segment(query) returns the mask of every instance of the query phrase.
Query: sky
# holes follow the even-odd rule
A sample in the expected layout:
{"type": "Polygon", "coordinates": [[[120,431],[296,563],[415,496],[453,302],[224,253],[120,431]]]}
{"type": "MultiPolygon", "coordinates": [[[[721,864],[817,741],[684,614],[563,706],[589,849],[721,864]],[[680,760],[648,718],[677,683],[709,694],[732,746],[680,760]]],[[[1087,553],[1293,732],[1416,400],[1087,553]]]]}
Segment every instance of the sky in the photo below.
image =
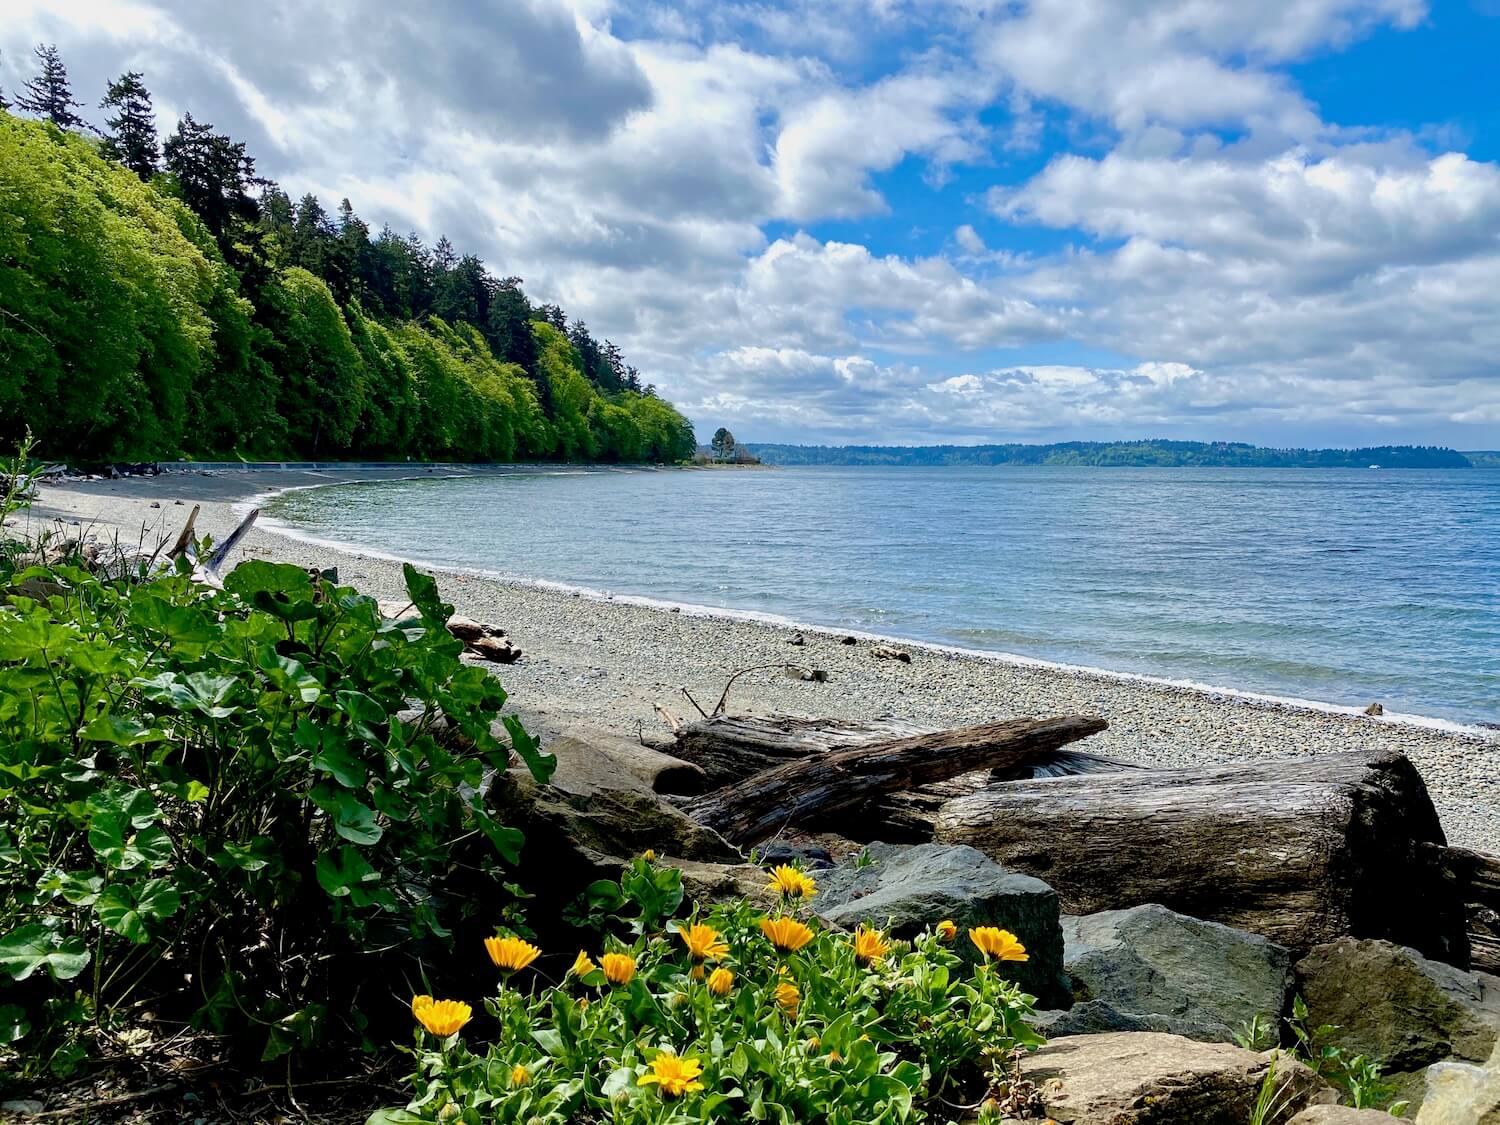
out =
{"type": "Polygon", "coordinates": [[[305,0],[3,0],[0,84],[10,91],[31,73],[31,44],[56,42],[82,99],[95,104],[109,76],[142,70],[165,132],[184,110],[247,143],[261,170],[295,196],[348,197],[367,222],[449,239],[613,341],[705,434],[726,425],[742,440],[859,443],[1034,441],[1163,437],[1300,445],[1431,443],[1476,450],[1500,445],[1500,0],[429,0],[428,4],[305,0]]]}

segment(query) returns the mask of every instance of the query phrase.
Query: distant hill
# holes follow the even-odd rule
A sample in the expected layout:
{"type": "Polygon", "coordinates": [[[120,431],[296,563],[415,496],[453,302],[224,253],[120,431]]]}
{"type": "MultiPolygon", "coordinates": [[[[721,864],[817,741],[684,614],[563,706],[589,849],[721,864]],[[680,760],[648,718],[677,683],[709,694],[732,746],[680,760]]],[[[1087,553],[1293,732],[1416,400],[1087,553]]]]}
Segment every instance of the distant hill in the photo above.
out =
{"type": "Polygon", "coordinates": [[[1500,466],[1500,453],[1464,454],[1442,447],[1390,446],[1349,449],[1296,449],[1260,447],[1245,443],[1153,440],[1130,442],[1080,442],[960,446],[822,446],[750,444],[752,451],[769,465],[883,465],[944,466],[1023,465],[1229,467],[1472,468],[1474,457],[1492,458],[1500,466]]]}
{"type": "Polygon", "coordinates": [[[1491,468],[1500,468],[1500,451],[1463,451],[1463,455],[1474,467],[1491,468]]]}

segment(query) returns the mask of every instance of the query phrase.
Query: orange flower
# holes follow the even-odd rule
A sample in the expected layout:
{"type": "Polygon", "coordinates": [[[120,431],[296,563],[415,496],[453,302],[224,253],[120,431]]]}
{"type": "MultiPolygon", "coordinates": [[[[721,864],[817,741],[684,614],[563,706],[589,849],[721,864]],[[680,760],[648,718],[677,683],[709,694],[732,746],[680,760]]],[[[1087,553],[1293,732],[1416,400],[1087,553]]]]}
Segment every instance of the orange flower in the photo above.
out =
{"type": "Polygon", "coordinates": [[[606,953],[600,959],[602,968],[607,980],[616,985],[624,985],[629,984],[635,974],[636,962],[634,958],[628,955],[616,953],[606,953]]]}
{"type": "Polygon", "coordinates": [[[800,1004],[801,994],[797,987],[789,981],[784,981],[775,987],[773,994],[774,998],[777,1003],[789,1017],[795,1018],[800,1004]]]}
{"type": "Polygon", "coordinates": [[[538,947],[521,939],[509,936],[501,937],[497,936],[484,939],[484,945],[493,963],[504,972],[511,973],[517,972],[529,966],[542,953],[538,947]]]}
{"type": "Polygon", "coordinates": [[[714,995],[721,996],[727,995],[733,985],[734,975],[730,970],[721,966],[715,969],[708,977],[707,984],[709,989],[714,995]]]}
{"type": "Polygon", "coordinates": [[[883,958],[890,948],[877,930],[867,930],[862,926],[857,929],[852,941],[856,957],[863,963],[868,965],[883,958]]]}
{"type": "Polygon", "coordinates": [[[788,865],[779,865],[770,872],[771,881],[767,887],[768,891],[790,898],[807,898],[816,894],[816,882],[803,872],[788,865]]]}
{"type": "Polygon", "coordinates": [[[697,1080],[703,1069],[701,1061],[695,1058],[680,1058],[671,1052],[663,1051],[649,1062],[651,1073],[643,1074],[638,1080],[638,1087],[656,1084],[665,1096],[678,1097],[685,1093],[700,1091],[704,1089],[703,1083],[697,1080]]]}
{"type": "Polygon", "coordinates": [[[690,957],[696,962],[721,959],[729,953],[729,947],[721,938],[719,932],[712,927],[702,923],[697,923],[685,929],[679,929],[678,933],[686,945],[690,957]]]}
{"type": "Polygon", "coordinates": [[[530,1077],[529,1070],[523,1065],[518,1064],[511,1070],[511,1082],[513,1087],[519,1087],[524,1085],[529,1081],[530,1077]]]}
{"type": "Polygon", "coordinates": [[[788,917],[774,919],[762,918],[759,923],[762,932],[778,949],[787,952],[796,952],[813,939],[813,932],[806,924],[788,917]]]}
{"type": "Polygon", "coordinates": [[[595,971],[597,967],[584,950],[579,952],[569,972],[576,977],[583,977],[595,971]]]}
{"type": "Polygon", "coordinates": [[[937,935],[942,941],[951,943],[957,936],[958,929],[955,923],[950,919],[946,919],[938,922],[935,928],[937,935]]]}
{"type": "Polygon", "coordinates": [[[472,1017],[472,1009],[467,1003],[451,1000],[434,1000],[431,996],[419,995],[413,997],[411,1008],[414,1016],[428,1032],[443,1038],[456,1034],[472,1017]]]}
{"type": "Polygon", "coordinates": [[[1009,961],[1024,962],[1030,960],[1024,946],[1013,933],[996,927],[985,926],[970,929],[969,936],[976,947],[988,958],[992,957],[1001,961],[1009,961]]]}

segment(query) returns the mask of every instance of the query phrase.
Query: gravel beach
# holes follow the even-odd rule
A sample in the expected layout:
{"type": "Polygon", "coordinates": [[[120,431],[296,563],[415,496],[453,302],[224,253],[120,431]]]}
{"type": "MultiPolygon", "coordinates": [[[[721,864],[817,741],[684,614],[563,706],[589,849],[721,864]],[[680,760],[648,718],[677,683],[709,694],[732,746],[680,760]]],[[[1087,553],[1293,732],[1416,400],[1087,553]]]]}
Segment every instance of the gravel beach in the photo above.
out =
{"type": "MultiPolygon", "coordinates": [[[[1434,798],[1451,844],[1500,853],[1500,732],[1458,731],[1246,698],[1107,674],[949,651],[901,641],[912,662],[873,659],[869,640],[845,646],[843,635],[651,606],[456,573],[438,572],[441,591],[461,614],[502,626],[526,655],[518,665],[496,668],[524,722],[545,737],[582,723],[628,732],[661,726],[652,705],[660,703],[679,715],[692,712],[682,687],[709,708],[735,669],[783,661],[828,672],[827,682],[810,682],[776,671],[753,672],[735,683],[733,709],[847,717],[893,716],[936,726],[962,725],[1013,716],[1081,712],[1102,714],[1111,727],[1086,745],[1094,752],[1166,767],[1364,748],[1397,748],[1418,766],[1434,798]],[[789,643],[799,631],[806,644],[789,643]]],[[[71,535],[86,527],[103,540],[116,532],[130,542],[175,536],[194,503],[202,504],[198,530],[222,538],[241,519],[235,507],[268,490],[411,475],[412,470],[284,471],[171,472],[160,476],[44,485],[28,519],[33,529],[60,519],[71,535]]],[[[343,580],[383,599],[402,595],[400,563],[364,553],[304,542],[257,526],[237,550],[242,555],[338,569],[343,580]]]]}

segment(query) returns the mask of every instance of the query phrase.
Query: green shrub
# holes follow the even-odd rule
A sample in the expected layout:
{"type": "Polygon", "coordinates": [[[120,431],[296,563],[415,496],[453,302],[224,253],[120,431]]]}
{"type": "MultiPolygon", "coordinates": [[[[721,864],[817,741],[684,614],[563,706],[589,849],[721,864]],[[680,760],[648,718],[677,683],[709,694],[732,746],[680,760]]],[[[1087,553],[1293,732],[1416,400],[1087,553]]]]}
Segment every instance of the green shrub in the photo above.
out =
{"type": "Polygon", "coordinates": [[[0,574],[10,593],[0,621],[0,1040],[34,1068],[65,1074],[113,1033],[147,1014],[170,1030],[190,1023],[269,1059],[364,1023],[358,999],[364,980],[392,967],[410,970],[412,950],[445,949],[455,922],[482,907],[491,926],[502,908],[498,894],[479,904],[442,894],[462,863],[479,865],[479,879],[518,857],[521,835],[490,817],[481,794],[485,771],[505,769],[512,746],[542,779],[552,767],[513,716],[503,717],[508,740],[491,734],[506,693],[484,670],[462,664],[432,578],[405,569],[413,611],[396,622],[334,576],[253,560],[238,566],[218,591],[177,572],[143,582],[109,582],[74,566],[0,574]],[[462,840],[482,844],[481,859],[455,846],[462,840]]]}
{"type": "Polygon", "coordinates": [[[930,929],[909,943],[887,942],[877,933],[838,934],[795,918],[797,898],[783,897],[784,926],[745,902],[711,909],[655,929],[681,898],[679,872],[637,859],[612,894],[591,887],[591,903],[615,901],[629,924],[597,948],[561,960],[557,987],[536,987],[537,969],[505,970],[504,965],[527,964],[535,951],[518,942],[497,942],[491,956],[503,974],[497,994],[484,1002],[487,1016],[473,1020],[469,1004],[415,997],[412,1011],[418,1022],[413,1099],[406,1107],[377,1112],[370,1125],[422,1122],[637,1123],[657,1125],[762,1120],[809,1125],[864,1125],[953,1119],[952,1109],[1004,1093],[1016,1053],[1042,1042],[1026,1022],[1033,1000],[1003,978],[1004,964],[991,960],[962,977],[951,924],[930,929]],[[485,1051],[469,1049],[464,1034],[493,1040],[485,1051]]]}

